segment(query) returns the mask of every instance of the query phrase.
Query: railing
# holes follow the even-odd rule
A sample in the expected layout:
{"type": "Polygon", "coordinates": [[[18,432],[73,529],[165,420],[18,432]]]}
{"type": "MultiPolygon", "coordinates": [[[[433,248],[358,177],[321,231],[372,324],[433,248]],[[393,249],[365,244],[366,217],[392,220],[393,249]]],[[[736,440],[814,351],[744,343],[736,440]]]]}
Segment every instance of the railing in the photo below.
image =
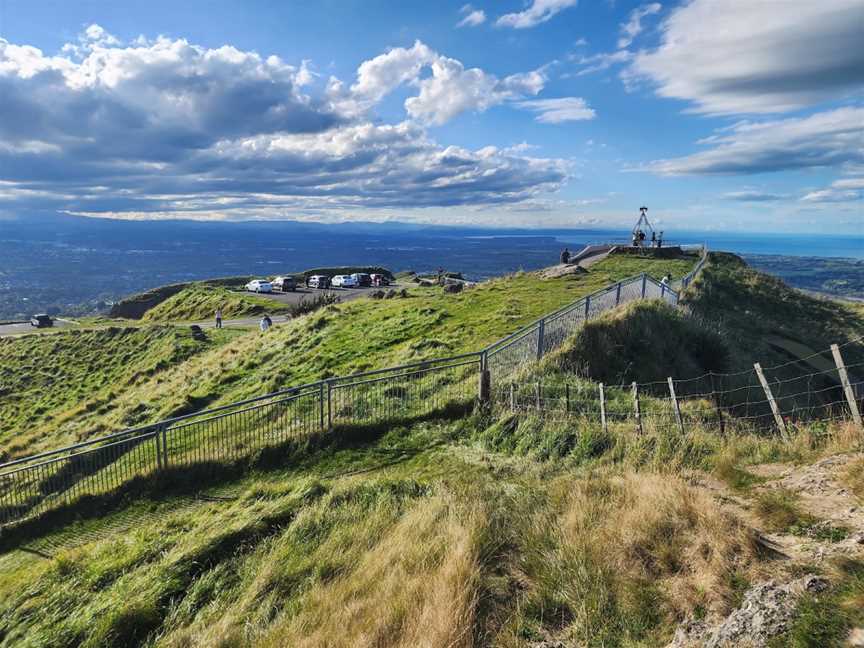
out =
{"type": "Polygon", "coordinates": [[[498,382],[557,347],[584,322],[619,305],[641,299],[662,299],[673,305],[678,304],[678,292],[643,273],[604,288],[554,312],[478,352],[333,378],[278,391],[270,394],[120,432],[70,446],[0,464],[0,526],[15,523],[85,498],[101,496],[135,480],[171,469],[193,467],[219,469],[227,462],[247,462],[266,449],[331,432],[336,428],[416,419],[458,404],[470,405],[479,393],[483,399],[483,380],[498,382]]]}

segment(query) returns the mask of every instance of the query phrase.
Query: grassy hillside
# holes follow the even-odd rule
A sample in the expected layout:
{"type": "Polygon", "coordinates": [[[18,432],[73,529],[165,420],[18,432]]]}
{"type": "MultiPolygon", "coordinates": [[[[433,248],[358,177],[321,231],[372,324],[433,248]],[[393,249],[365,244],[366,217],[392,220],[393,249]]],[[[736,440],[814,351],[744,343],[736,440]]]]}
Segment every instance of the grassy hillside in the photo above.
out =
{"type": "MultiPolygon", "coordinates": [[[[668,272],[680,277],[693,266],[693,259],[669,260],[611,257],[593,266],[590,273],[546,280],[536,273],[522,273],[486,282],[460,294],[444,294],[439,287],[411,289],[409,298],[378,301],[362,300],[331,306],[270,330],[266,335],[253,331],[195,355],[179,365],[113,390],[113,397],[88,410],[78,407],[74,417],[43,420],[37,428],[22,426],[15,435],[15,443],[0,446],[20,452],[37,442],[42,448],[56,431],[64,439],[81,439],[125,427],[132,423],[143,423],[332,376],[423,359],[477,350],[540,316],[614,281],[645,271],[659,277],[668,272]]],[[[11,363],[8,371],[18,373],[18,363],[11,363]]],[[[83,395],[63,397],[72,400],[83,395]]]]}
{"type": "Polygon", "coordinates": [[[199,284],[192,284],[144,313],[142,320],[147,321],[200,321],[213,319],[216,309],[221,307],[224,319],[250,317],[266,313],[279,313],[289,311],[289,305],[249,293],[244,293],[218,286],[210,286],[199,284]]]}
{"type": "MultiPolygon", "coordinates": [[[[852,628],[864,625],[864,556],[854,539],[864,523],[847,512],[860,509],[864,460],[861,434],[845,424],[796,428],[789,444],[765,435],[717,433],[692,425],[684,435],[665,427],[634,434],[630,425],[601,426],[580,418],[544,419],[535,415],[477,411],[391,429],[367,429],[282,448],[250,460],[253,471],[240,478],[228,463],[207,472],[170,473],[132,487],[135,497],[85,501],[69,512],[69,524],[38,522],[0,537],[0,646],[191,646],[406,647],[665,646],[678,629],[718,623],[745,601],[753,586],[771,578],[783,583],[815,571],[829,580],[824,591],[801,596],[777,645],[840,646],[852,628]],[[793,489],[825,485],[836,493],[835,475],[848,491],[831,512],[793,489]],[[797,474],[824,464],[843,469],[791,483],[771,476],[797,474]]],[[[690,264],[612,257],[585,274],[549,280],[527,273],[492,281],[455,296],[435,288],[414,288],[409,298],[336,305],[271,330],[234,334],[152,375],[132,378],[114,365],[84,391],[97,391],[104,382],[125,384],[101,410],[79,411],[57,428],[58,438],[122,424],[131,413],[142,420],[344,372],[478,348],[549,310],[642,269],[681,276],[690,264]]],[[[544,372],[562,377],[589,353],[641,354],[642,371],[691,373],[783,354],[731,318],[713,327],[695,291],[689,317],[655,303],[634,305],[596,321],[543,363],[544,372]]],[[[716,290],[766,331],[810,344],[807,328],[815,326],[827,337],[854,335],[861,314],[802,300],[800,314],[781,285],[769,300],[761,295],[765,278],[739,266],[733,257],[714,256],[701,288],[716,290]]],[[[22,354],[8,355],[12,367],[26,362],[22,354]]],[[[19,430],[17,443],[38,441],[19,430]]],[[[40,431],[51,435],[52,421],[45,419],[40,431]]]]}
{"type": "MultiPolygon", "coordinates": [[[[154,492],[117,512],[83,520],[47,535],[9,536],[0,559],[0,646],[284,646],[335,647],[418,646],[536,646],[545,641],[588,646],[663,646],[683,619],[715,620],[735,609],[752,583],[806,572],[806,562],[778,560],[750,527],[751,520],[730,509],[697,484],[710,473],[727,475],[766,461],[810,462],[825,452],[851,448],[840,437],[829,446],[824,436],[802,436],[790,445],[753,437],[724,438],[694,430],[686,437],[614,435],[602,442],[549,454],[544,445],[557,424],[526,418],[514,432],[521,441],[517,452],[495,432],[504,421],[475,416],[460,420],[423,423],[349,445],[337,443],[293,455],[290,468],[263,470],[240,480],[190,484],[186,494],[154,492]],[[23,539],[27,552],[13,549],[23,539]]],[[[864,590],[852,577],[844,579],[829,560],[820,569],[832,578],[836,607],[820,611],[816,622],[829,621],[842,633],[864,618],[853,606],[864,590]]],[[[819,635],[803,620],[794,630],[806,638],[819,635]]]]}
{"type": "MultiPolygon", "coordinates": [[[[96,420],[111,409],[111,403],[121,394],[161,380],[167,370],[181,365],[195,356],[215,349],[236,337],[236,333],[227,331],[209,331],[205,343],[193,340],[188,330],[165,326],[111,327],[0,339],[0,442],[6,453],[15,453],[26,447],[31,450],[76,442],[84,436],[106,432],[106,428],[96,422],[94,428],[88,429],[69,424],[85,416],[96,420]]],[[[124,425],[134,425],[138,420],[134,409],[126,413],[124,425]]]]}

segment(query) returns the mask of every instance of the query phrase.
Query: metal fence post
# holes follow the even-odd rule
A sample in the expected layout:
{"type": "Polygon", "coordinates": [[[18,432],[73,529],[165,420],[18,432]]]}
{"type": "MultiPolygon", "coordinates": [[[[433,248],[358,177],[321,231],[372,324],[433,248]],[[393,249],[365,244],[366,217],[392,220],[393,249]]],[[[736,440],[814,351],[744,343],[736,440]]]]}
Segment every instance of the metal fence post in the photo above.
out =
{"type": "Polygon", "coordinates": [[[167,470],[168,464],[168,450],[167,437],[168,425],[165,424],[161,425],[162,449],[163,456],[162,463],[162,468],[167,470]]]}
{"type": "Polygon", "coordinates": [[[671,401],[673,405],[675,418],[680,432],[683,436],[684,430],[679,404],[676,395],[672,376],[667,378],[669,388],[671,401]]]}
{"type": "Polygon", "coordinates": [[[545,325],[544,320],[541,319],[538,324],[538,333],[537,356],[538,360],[542,358],[544,352],[545,332],[545,325]]]}
{"type": "Polygon", "coordinates": [[[332,394],[332,380],[328,379],[326,382],[327,402],[327,428],[328,432],[333,432],[333,417],[332,394]]]}
{"type": "Polygon", "coordinates": [[[638,384],[634,381],[632,384],[632,394],[634,402],[634,413],[637,426],[637,430],[640,435],[643,434],[643,429],[641,415],[641,411],[639,395],[638,384]]]}
{"type": "Polygon", "coordinates": [[[616,306],[620,305],[621,289],[622,285],[619,281],[616,286],[616,306]]]}
{"type": "Polygon", "coordinates": [[[855,394],[852,388],[844,362],[838,344],[832,344],[831,349],[841,382],[851,413],[854,422],[860,427],[862,427],[862,420],[855,394]]]}
{"type": "Polygon", "coordinates": [[[481,404],[485,404],[490,401],[491,389],[491,375],[488,369],[487,355],[485,351],[480,354],[479,378],[478,387],[478,399],[481,404]]]}
{"type": "Polygon", "coordinates": [[[647,275],[643,271],[642,275],[642,279],[641,296],[643,300],[646,297],[647,283],[647,275]]]}
{"type": "Polygon", "coordinates": [[[608,430],[606,413],[605,392],[604,385],[602,382],[599,385],[600,410],[601,416],[601,422],[602,428],[604,433],[608,433],[608,430]]]}
{"type": "Polygon", "coordinates": [[[788,435],[786,426],[772,392],[763,372],[761,365],[757,361],[754,365],[756,373],[768,400],[776,424],[784,440],[788,441],[788,435]]]}
{"type": "Polygon", "coordinates": [[[163,470],[162,440],[161,437],[161,426],[157,426],[154,435],[155,444],[156,450],[156,454],[157,470],[159,471],[163,470]]]}
{"type": "Polygon", "coordinates": [[[326,429],[325,426],[325,395],[324,382],[319,382],[319,425],[322,432],[326,429]]]}

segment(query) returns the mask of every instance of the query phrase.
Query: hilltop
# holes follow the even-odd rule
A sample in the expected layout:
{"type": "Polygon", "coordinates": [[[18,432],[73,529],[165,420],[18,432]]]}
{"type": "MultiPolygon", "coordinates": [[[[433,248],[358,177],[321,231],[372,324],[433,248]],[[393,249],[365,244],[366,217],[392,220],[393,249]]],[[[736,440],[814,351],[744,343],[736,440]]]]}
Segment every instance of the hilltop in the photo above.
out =
{"type": "MultiPolygon", "coordinates": [[[[644,395],[645,429],[640,435],[626,419],[605,428],[589,417],[546,417],[531,409],[455,410],[423,421],[342,431],[306,442],[301,439],[247,461],[172,473],[6,534],[0,562],[0,645],[319,646],[661,646],[724,636],[734,645],[750,640],[802,646],[840,646],[852,628],[864,626],[863,520],[848,511],[864,504],[864,460],[860,433],[844,422],[798,426],[788,441],[744,423],[721,434],[705,419],[685,432],[650,424],[665,400],[662,390],[644,395]],[[754,608],[777,623],[752,632],[754,608]]],[[[207,342],[189,342],[185,330],[162,324],[0,340],[0,350],[15,377],[24,375],[36,348],[59,392],[40,404],[40,417],[24,426],[24,404],[46,390],[16,377],[17,424],[5,434],[5,450],[16,454],[325,377],[476,350],[555,308],[640,271],[681,277],[694,259],[659,260],[612,256],[582,274],[547,279],[540,273],[516,273],[452,295],[436,287],[412,287],[406,298],[332,305],[268,331],[207,332],[207,342]]],[[[517,377],[530,399],[534,383],[572,385],[574,401],[596,391],[598,379],[612,385],[743,371],[755,362],[800,369],[800,346],[820,351],[831,343],[852,343],[864,329],[864,309],[803,296],[730,255],[714,254],[677,310],[656,302],[637,302],[590,321],[553,353],[517,377]]],[[[610,411],[627,407],[626,390],[610,389],[610,411]]],[[[847,344],[848,363],[863,361],[860,345],[847,344]]]]}

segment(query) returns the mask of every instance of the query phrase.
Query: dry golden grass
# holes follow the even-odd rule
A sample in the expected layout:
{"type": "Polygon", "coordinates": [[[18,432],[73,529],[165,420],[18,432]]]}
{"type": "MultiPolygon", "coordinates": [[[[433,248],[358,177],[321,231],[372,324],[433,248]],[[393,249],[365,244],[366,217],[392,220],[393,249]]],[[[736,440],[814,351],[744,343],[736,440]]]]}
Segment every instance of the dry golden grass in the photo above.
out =
{"type": "Polygon", "coordinates": [[[331,581],[317,584],[306,595],[301,613],[273,625],[256,646],[309,648],[369,648],[385,646],[412,648],[466,648],[473,645],[473,627],[480,575],[478,540],[486,521],[481,505],[456,505],[448,496],[436,496],[421,501],[400,520],[378,543],[362,556],[354,570],[331,581]]]}

